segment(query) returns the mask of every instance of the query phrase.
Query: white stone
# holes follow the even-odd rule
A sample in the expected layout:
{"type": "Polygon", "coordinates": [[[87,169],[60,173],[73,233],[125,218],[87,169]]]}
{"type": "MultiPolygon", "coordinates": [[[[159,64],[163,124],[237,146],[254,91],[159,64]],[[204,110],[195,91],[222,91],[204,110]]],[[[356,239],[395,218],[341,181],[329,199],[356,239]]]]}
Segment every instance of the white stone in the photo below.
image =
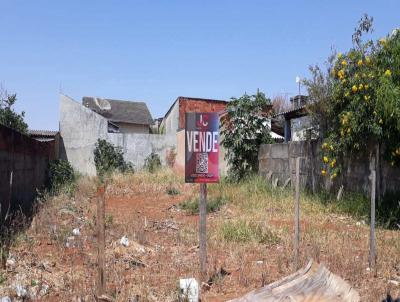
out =
{"type": "Polygon", "coordinates": [[[0,302],[12,302],[11,298],[7,296],[3,297],[1,297],[0,302]]]}
{"type": "Polygon", "coordinates": [[[73,235],[75,236],[79,236],[80,234],[80,229],[78,228],[74,228],[72,232],[73,235]]]}

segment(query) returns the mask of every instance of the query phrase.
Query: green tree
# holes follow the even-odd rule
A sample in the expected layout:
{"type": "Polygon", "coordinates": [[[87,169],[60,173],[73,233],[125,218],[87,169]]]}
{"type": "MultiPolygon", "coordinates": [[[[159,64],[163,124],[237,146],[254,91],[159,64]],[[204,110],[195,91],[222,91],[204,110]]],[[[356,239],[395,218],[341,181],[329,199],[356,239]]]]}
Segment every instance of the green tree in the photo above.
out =
{"type": "Polygon", "coordinates": [[[330,62],[327,74],[318,69],[312,70],[313,78],[306,82],[310,95],[317,105],[310,107],[315,115],[320,117],[320,125],[324,127],[322,150],[324,166],[321,172],[324,175],[329,175],[333,179],[342,171],[341,159],[347,156],[351,157],[357,154],[368,152],[372,155],[375,150],[374,146],[385,144],[384,154],[386,158],[393,166],[400,163],[400,104],[400,71],[394,66],[400,66],[400,32],[396,31],[379,41],[363,40],[363,35],[372,31],[372,18],[365,16],[361,20],[353,35],[353,47],[346,52],[337,54],[330,62]]]}
{"type": "Polygon", "coordinates": [[[270,99],[266,98],[264,93],[259,92],[251,96],[246,94],[238,98],[232,98],[227,107],[227,115],[222,118],[222,128],[221,132],[222,138],[222,144],[226,151],[225,157],[229,166],[229,175],[235,182],[258,170],[258,151],[261,144],[266,143],[272,143],[273,141],[270,135],[270,128],[266,114],[267,106],[271,105],[270,99]]]}
{"type": "Polygon", "coordinates": [[[0,124],[1,124],[25,134],[28,132],[28,125],[24,122],[25,112],[22,112],[19,114],[15,112],[13,107],[17,100],[16,95],[17,94],[9,95],[5,92],[0,93],[0,124]]]}

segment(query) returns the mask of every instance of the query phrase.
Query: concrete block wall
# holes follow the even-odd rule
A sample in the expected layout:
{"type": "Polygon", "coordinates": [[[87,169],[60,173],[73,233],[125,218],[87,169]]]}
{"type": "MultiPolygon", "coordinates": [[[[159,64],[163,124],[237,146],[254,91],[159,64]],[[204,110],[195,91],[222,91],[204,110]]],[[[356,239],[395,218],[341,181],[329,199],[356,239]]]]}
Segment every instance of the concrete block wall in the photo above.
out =
{"type": "MultiPolygon", "coordinates": [[[[323,188],[329,190],[335,190],[343,183],[345,190],[365,193],[369,193],[370,186],[368,177],[370,173],[369,167],[370,163],[368,156],[361,156],[357,158],[348,159],[344,159],[344,168],[341,174],[335,181],[331,181],[329,177],[322,177],[321,172],[323,166],[320,153],[321,145],[319,141],[293,141],[288,143],[261,145],[259,151],[259,174],[265,176],[272,174],[272,179],[278,179],[278,184],[281,185],[290,177],[293,184],[295,180],[295,170],[296,158],[300,157],[300,181],[301,187],[312,189],[313,187],[317,190],[323,188]]],[[[400,169],[389,165],[382,157],[380,161],[381,163],[381,171],[380,175],[381,181],[381,189],[382,193],[399,191],[400,185],[400,169]]]]}
{"type": "Polygon", "coordinates": [[[93,152],[98,139],[104,139],[122,148],[125,160],[129,161],[134,165],[135,169],[139,169],[143,166],[145,158],[153,152],[157,153],[164,164],[166,155],[168,150],[176,146],[176,135],[137,134],[129,133],[108,133],[107,128],[107,119],[87,108],[65,95],[60,95],[60,134],[61,138],[60,143],[60,156],[68,160],[74,168],[81,173],[87,175],[92,176],[96,175],[96,171],[93,152]]]}
{"type": "Polygon", "coordinates": [[[28,212],[35,198],[37,189],[42,189],[47,183],[49,162],[55,158],[54,142],[40,142],[7,127],[0,125],[0,217],[0,222],[9,207],[11,212],[21,208],[24,212],[28,212]],[[10,180],[12,172],[12,185],[10,191],[10,180]]]}

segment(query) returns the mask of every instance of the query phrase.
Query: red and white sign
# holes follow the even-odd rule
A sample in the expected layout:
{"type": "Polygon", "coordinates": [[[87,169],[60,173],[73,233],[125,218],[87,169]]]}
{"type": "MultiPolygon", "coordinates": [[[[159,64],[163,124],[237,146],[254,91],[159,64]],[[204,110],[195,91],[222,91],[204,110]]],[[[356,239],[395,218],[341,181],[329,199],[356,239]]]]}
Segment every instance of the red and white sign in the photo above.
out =
{"type": "Polygon", "coordinates": [[[185,182],[190,183],[215,183],[219,182],[219,118],[218,113],[186,113],[185,124],[185,182]]]}

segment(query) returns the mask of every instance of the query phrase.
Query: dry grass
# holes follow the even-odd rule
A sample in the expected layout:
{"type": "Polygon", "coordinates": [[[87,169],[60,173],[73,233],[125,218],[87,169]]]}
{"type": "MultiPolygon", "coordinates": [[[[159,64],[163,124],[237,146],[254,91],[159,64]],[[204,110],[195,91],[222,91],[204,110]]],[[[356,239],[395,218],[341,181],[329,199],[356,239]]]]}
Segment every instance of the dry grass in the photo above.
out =
{"type": "MultiPolygon", "coordinates": [[[[199,193],[196,185],[184,184],[182,178],[169,170],[162,170],[152,174],[145,172],[123,175],[114,174],[107,184],[106,221],[106,270],[107,292],[118,301],[126,301],[138,295],[142,301],[177,301],[178,295],[177,287],[179,278],[198,276],[197,235],[198,222],[197,217],[180,210],[178,206],[182,201],[195,199],[199,193]],[[125,234],[132,244],[127,248],[121,246],[118,241],[125,234]],[[167,194],[172,187],[180,194],[167,194]]],[[[292,246],[294,205],[292,191],[275,189],[256,177],[238,185],[223,183],[208,186],[210,199],[223,199],[224,203],[218,211],[208,215],[208,267],[210,277],[222,267],[232,273],[224,278],[216,278],[210,290],[203,293],[203,301],[223,301],[283,277],[294,270],[292,246]]],[[[41,299],[52,301],[71,301],[73,297],[83,297],[88,301],[92,301],[96,269],[95,206],[96,179],[81,178],[74,196],[62,195],[44,198],[43,203],[30,228],[18,237],[11,248],[11,255],[16,258],[17,266],[12,271],[0,270],[0,294],[13,294],[13,284],[18,281],[32,291],[48,283],[48,293],[41,299]],[[76,236],[68,248],[72,230],[75,226],[80,228],[82,235],[76,236]]],[[[378,264],[376,272],[368,271],[368,226],[346,215],[339,214],[334,204],[326,205],[302,193],[301,206],[301,263],[305,263],[309,258],[324,262],[329,269],[346,280],[358,290],[365,301],[380,301],[389,289],[395,295],[399,293],[400,287],[387,283],[400,277],[400,231],[377,230],[378,264]]]]}

